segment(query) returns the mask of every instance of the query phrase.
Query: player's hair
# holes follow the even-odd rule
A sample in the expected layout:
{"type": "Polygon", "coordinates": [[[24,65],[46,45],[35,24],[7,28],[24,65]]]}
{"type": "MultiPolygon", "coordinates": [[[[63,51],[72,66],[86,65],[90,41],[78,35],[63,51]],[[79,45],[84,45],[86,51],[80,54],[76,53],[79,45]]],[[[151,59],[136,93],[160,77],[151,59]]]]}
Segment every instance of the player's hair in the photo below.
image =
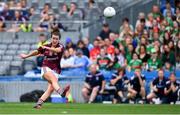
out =
{"type": "Polygon", "coordinates": [[[51,34],[51,38],[53,34],[54,35],[59,36],[59,40],[61,38],[61,34],[60,33],[59,28],[55,27],[57,28],[52,28],[51,34]]]}

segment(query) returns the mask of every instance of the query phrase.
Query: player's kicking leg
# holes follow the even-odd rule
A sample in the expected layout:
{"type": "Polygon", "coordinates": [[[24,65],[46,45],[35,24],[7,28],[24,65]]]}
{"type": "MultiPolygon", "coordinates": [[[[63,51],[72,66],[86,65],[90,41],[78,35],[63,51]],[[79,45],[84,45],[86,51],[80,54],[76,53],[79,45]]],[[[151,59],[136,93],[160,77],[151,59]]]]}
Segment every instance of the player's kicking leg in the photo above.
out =
{"type": "Polygon", "coordinates": [[[67,92],[69,91],[70,87],[70,85],[65,86],[65,88],[61,89],[58,83],[58,78],[51,72],[47,72],[42,76],[49,82],[50,86],[48,86],[48,88],[44,94],[42,95],[43,97],[39,99],[36,105],[36,106],[33,107],[38,109],[41,108],[41,107],[43,103],[51,94],[55,89],[57,93],[61,95],[61,97],[65,97],[67,92]],[[53,91],[52,89],[53,87],[53,91]]]}

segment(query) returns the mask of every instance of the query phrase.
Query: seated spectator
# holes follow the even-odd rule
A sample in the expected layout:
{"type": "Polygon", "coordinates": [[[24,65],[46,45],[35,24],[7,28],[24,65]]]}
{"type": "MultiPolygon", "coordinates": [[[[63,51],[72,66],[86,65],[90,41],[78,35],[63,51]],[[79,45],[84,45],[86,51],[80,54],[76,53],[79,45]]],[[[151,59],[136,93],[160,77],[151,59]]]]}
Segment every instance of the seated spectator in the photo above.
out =
{"type": "Polygon", "coordinates": [[[152,10],[153,18],[159,22],[160,22],[160,21],[163,16],[161,13],[158,5],[153,5],[152,10]]]}
{"type": "Polygon", "coordinates": [[[100,53],[99,41],[96,39],[95,39],[93,44],[94,46],[90,52],[90,57],[91,61],[95,62],[97,58],[97,57],[100,53]]]}
{"type": "Polygon", "coordinates": [[[17,10],[22,10],[22,7],[20,2],[17,2],[15,8],[17,10]]]}
{"type": "Polygon", "coordinates": [[[125,55],[126,59],[126,65],[128,65],[132,59],[132,56],[134,52],[134,48],[132,44],[128,44],[127,46],[125,55]]]}
{"type": "Polygon", "coordinates": [[[27,18],[28,16],[29,20],[33,20],[32,19],[35,14],[35,8],[33,6],[29,8],[27,18]]]}
{"type": "Polygon", "coordinates": [[[75,57],[76,56],[76,52],[74,48],[71,47],[71,48],[66,49],[68,50],[71,57],[75,57]]]}
{"type": "Polygon", "coordinates": [[[124,18],[123,21],[123,23],[121,27],[120,25],[119,38],[122,39],[123,39],[126,34],[131,34],[132,36],[133,31],[133,27],[130,23],[129,25],[129,19],[128,18],[124,18]]]}
{"type": "Polygon", "coordinates": [[[121,51],[117,48],[115,48],[115,55],[111,57],[113,58],[111,59],[113,64],[111,68],[114,70],[116,70],[121,67],[125,67],[126,66],[125,63],[125,58],[123,52],[121,51]]]}
{"type": "Polygon", "coordinates": [[[31,24],[27,21],[26,21],[21,24],[20,25],[20,31],[25,32],[32,32],[33,30],[32,24],[31,24]]]}
{"type": "Polygon", "coordinates": [[[134,71],[136,69],[141,69],[142,66],[142,62],[139,58],[137,54],[138,53],[133,53],[133,58],[130,62],[128,66],[128,70],[130,71],[134,71]]]}
{"type": "Polygon", "coordinates": [[[134,32],[136,40],[139,40],[142,36],[145,29],[145,27],[146,26],[142,25],[145,24],[144,19],[141,19],[141,21],[139,25],[137,25],[137,27],[135,29],[135,34],[134,32]],[[141,23],[143,22],[143,24],[141,23]],[[142,20],[143,20],[143,21],[142,21],[142,20]]]}
{"type": "Polygon", "coordinates": [[[63,58],[62,56],[61,64],[60,64],[62,69],[64,70],[68,70],[73,67],[74,61],[74,57],[70,55],[68,50],[65,50],[64,53],[63,58]]]}
{"type": "Polygon", "coordinates": [[[176,62],[175,55],[174,51],[170,50],[169,46],[168,45],[164,45],[164,53],[162,55],[162,62],[164,63],[168,61],[172,66],[175,66],[176,63],[175,60],[176,62]]]}
{"type": "Polygon", "coordinates": [[[128,92],[127,96],[129,100],[130,103],[134,103],[139,96],[141,97],[141,101],[138,102],[141,103],[145,103],[146,96],[145,89],[145,76],[141,74],[141,70],[140,69],[136,69],[134,73],[134,76],[131,77],[130,80],[128,88],[128,92]]]}
{"type": "Polygon", "coordinates": [[[0,2],[0,13],[3,11],[6,4],[5,2],[0,2]]]}
{"type": "Polygon", "coordinates": [[[172,65],[168,62],[165,62],[163,70],[167,72],[172,72],[174,69],[172,65]]]}
{"type": "Polygon", "coordinates": [[[11,19],[19,24],[27,20],[28,19],[24,19],[26,18],[22,16],[20,11],[16,10],[14,13],[14,17],[15,18],[11,19]]]}
{"type": "Polygon", "coordinates": [[[94,47],[89,41],[89,37],[88,39],[87,37],[83,39],[83,41],[86,47],[87,47],[90,53],[91,49],[94,47]]]}
{"type": "Polygon", "coordinates": [[[68,6],[64,3],[61,10],[60,11],[68,13],[67,12],[69,11],[68,6]]]}
{"type": "Polygon", "coordinates": [[[117,73],[112,74],[112,77],[110,81],[111,85],[115,86],[116,88],[116,90],[114,96],[113,102],[114,104],[118,102],[116,101],[124,102],[126,99],[123,93],[125,90],[126,92],[126,88],[129,81],[127,77],[125,75],[125,69],[123,68],[119,68],[117,71],[117,73]]]}
{"type": "Polygon", "coordinates": [[[50,4],[46,3],[47,4],[44,4],[43,10],[41,12],[41,18],[45,18],[47,16],[45,15],[52,14],[53,14],[53,10],[51,8],[50,4]]]}
{"type": "Polygon", "coordinates": [[[46,38],[45,34],[41,33],[39,36],[39,41],[37,45],[38,48],[42,46],[47,45],[49,43],[46,38]]]}
{"type": "Polygon", "coordinates": [[[164,31],[163,39],[163,43],[167,45],[170,41],[171,40],[170,33],[170,31],[169,33],[166,29],[166,31],[164,31]]]}
{"type": "Polygon", "coordinates": [[[83,14],[82,14],[81,10],[77,9],[77,4],[75,2],[71,2],[70,7],[68,11],[68,17],[70,17],[74,15],[74,12],[78,12],[78,13],[81,18],[83,14]]]}
{"type": "Polygon", "coordinates": [[[103,41],[105,38],[109,38],[109,33],[110,35],[111,31],[108,24],[106,22],[105,25],[104,23],[101,31],[99,35],[99,36],[103,41]]]}
{"type": "Polygon", "coordinates": [[[169,10],[173,16],[174,14],[175,16],[175,10],[172,6],[171,8],[171,5],[168,1],[166,4],[166,9],[164,9],[163,14],[164,17],[166,17],[167,10],[169,10]]]}
{"type": "Polygon", "coordinates": [[[111,43],[114,47],[117,47],[119,45],[115,43],[117,42],[116,39],[118,38],[115,33],[111,32],[109,35],[109,39],[111,43]]]}
{"type": "Polygon", "coordinates": [[[178,6],[176,9],[176,20],[179,24],[180,22],[180,8],[178,6]]]}
{"type": "Polygon", "coordinates": [[[94,7],[95,5],[96,7],[96,4],[94,0],[88,0],[88,8],[90,9],[94,7]]]}
{"type": "Polygon", "coordinates": [[[12,1],[14,0],[10,1],[9,0],[8,5],[10,10],[12,10],[16,9],[16,3],[15,2],[17,1],[12,1]]]}
{"type": "MultiPolygon", "coordinates": [[[[37,48],[41,47],[48,44],[49,43],[46,39],[46,37],[43,33],[39,35],[39,41],[37,45],[37,48]]],[[[44,56],[40,55],[38,57],[37,55],[36,62],[37,60],[37,65],[38,67],[42,67],[43,59],[44,61],[44,56]]]]}
{"type": "Polygon", "coordinates": [[[49,24],[50,22],[51,29],[56,28],[62,29],[62,30],[66,31],[68,29],[66,28],[61,24],[63,23],[58,22],[58,21],[55,16],[56,15],[51,14],[50,17],[49,22],[50,20],[49,24]]]}
{"type": "Polygon", "coordinates": [[[115,48],[112,44],[109,38],[105,38],[104,41],[105,44],[104,45],[106,49],[107,53],[108,56],[109,54],[110,58],[112,54],[113,56],[115,52],[115,48]]]}
{"type": "Polygon", "coordinates": [[[103,93],[105,88],[105,83],[107,82],[105,82],[103,74],[101,73],[97,70],[98,66],[96,64],[92,64],[90,67],[90,71],[87,75],[85,79],[85,81],[84,85],[82,89],[82,95],[85,101],[86,102],[90,103],[94,102],[95,99],[98,94],[102,94],[103,93]]]}
{"type": "Polygon", "coordinates": [[[142,67],[145,69],[147,62],[150,58],[150,56],[151,55],[147,54],[146,50],[146,46],[145,45],[141,45],[139,51],[139,58],[142,62],[143,67],[142,65],[142,67]]]}
{"type": "Polygon", "coordinates": [[[40,20],[40,22],[39,27],[35,28],[34,31],[37,32],[44,32],[49,30],[50,29],[51,29],[49,25],[50,18],[48,14],[44,14],[43,18],[40,20]]]}
{"type": "Polygon", "coordinates": [[[162,67],[162,61],[158,58],[158,54],[154,48],[152,48],[151,51],[151,57],[152,58],[148,59],[147,66],[147,70],[151,71],[159,69],[162,67]]]}
{"type": "Polygon", "coordinates": [[[107,56],[106,51],[103,47],[102,49],[101,47],[100,54],[97,58],[97,65],[98,65],[100,70],[106,70],[111,69],[109,68],[113,65],[111,65],[111,61],[109,57],[107,56]]]}
{"type": "Polygon", "coordinates": [[[0,21],[0,32],[5,32],[6,31],[5,26],[5,24],[1,18],[0,21]]]}
{"type": "Polygon", "coordinates": [[[73,67],[80,70],[80,71],[84,71],[87,70],[87,69],[90,64],[90,62],[87,56],[84,56],[82,50],[78,49],[76,53],[76,56],[74,58],[74,63],[73,67]]]}
{"type": "Polygon", "coordinates": [[[3,16],[5,20],[9,21],[10,20],[14,17],[13,16],[10,12],[9,7],[6,3],[4,6],[3,12],[2,10],[1,15],[2,16],[3,16]]]}
{"type": "Polygon", "coordinates": [[[23,8],[27,8],[27,0],[20,0],[21,7],[23,8]]]}
{"type": "MultiPolygon", "coordinates": [[[[176,45],[176,63],[179,65],[180,64],[180,40],[177,41],[177,45],[176,45]]],[[[180,34],[179,35],[180,36],[180,34]]],[[[180,66],[179,67],[180,67],[180,66]]],[[[179,69],[180,69],[180,68],[179,69]]]]}
{"type": "Polygon", "coordinates": [[[167,103],[175,104],[178,98],[178,91],[180,91],[180,81],[176,80],[176,77],[174,73],[171,73],[171,74],[168,81],[167,80],[165,88],[164,93],[167,97],[167,103]]]}
{"type": "Polygon", "coordinates": [[[72,42],[71,38],[67,37],[65,43],[65,49],[67,49],[71,48],[76,49],[76,45],[72,42]]]}
{"type": "Polygon", "coordinates": [[[7,32],[19,32],[20,30],[19,24],[15,23],[17,22],[12,22],[10,29],[7,30],[7,32]]]}
{"type": "Polygon", "coordinates": [[[138,20],[136,22],[136,26],[135,27],[137,27],[137,25],[141,24],[140,23],[140,20],[143,19],[145,19],[145,13],[144,12],[140,12],[138,15],[138,20]]]}
{"type": "Polygon", "coordinates": [[[167,80],[164,76],[164,71],[163,70],[159,70],[158,73],[158,77],[155,78],[152,82],[150,88],[151,86],[151,92],[147,95],[147,99],[151,104],[153,100],[153,98],[158,98],[162,101],[159,103],[165,103],[166,101],[165,93],[164,92],[166,85],[167,80]]]}
{"type": "Polygon", "coordinates": [[[154,18],[152,13],[149,13],[147,17],[146,23],[146,27],[148,28],[149,31],[153,26],[153,22],[154,18]]]}
{"type": "Polygon", "coordinates": [[[89,59],[89,52],[88,48],[87,48],[82,40],[79,40],[77,43],[77,49],[81,49],[83,51],[83,55],[87,56],[89,59]]]}

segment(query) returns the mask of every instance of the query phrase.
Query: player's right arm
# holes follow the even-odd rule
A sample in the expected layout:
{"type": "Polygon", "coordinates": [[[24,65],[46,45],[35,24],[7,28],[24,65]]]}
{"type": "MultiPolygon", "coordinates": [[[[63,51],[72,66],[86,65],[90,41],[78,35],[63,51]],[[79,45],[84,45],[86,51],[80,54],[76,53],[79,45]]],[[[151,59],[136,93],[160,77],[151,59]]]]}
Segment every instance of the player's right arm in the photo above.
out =
{"type": "Polygon", "coordinates": [[[29,58],[30,57],[35,56],[41,53],[37,51],[39,50],[35,50],[33,51],[28,54],[20,54],[20,57],[23,59],[29,58]]]}

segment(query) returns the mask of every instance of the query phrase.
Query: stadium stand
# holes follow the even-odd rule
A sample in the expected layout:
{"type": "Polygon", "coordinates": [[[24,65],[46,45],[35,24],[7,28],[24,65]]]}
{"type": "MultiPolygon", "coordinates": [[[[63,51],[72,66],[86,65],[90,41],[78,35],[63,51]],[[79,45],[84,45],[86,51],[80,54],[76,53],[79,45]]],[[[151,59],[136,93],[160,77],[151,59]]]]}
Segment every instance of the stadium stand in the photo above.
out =
{"type": "MultiPolygon", "coordinates": [[[[4,79],[5,76],[10,76],[18,79],[25,79],[23,75],[29,73],[41,74],[38,66],[37,65],[36,58],[32,58],[24,60],[20,59],[18,55],[24,53],[28,53],[33,50],[37,49],[38,38],[41,33],[45,33],[47,39],[50,40],[50,33],[52,24],[58,26],[61,31],[61,41],[64,45],[69,38],[74,44],[73,50],[77,50],[76,46],[79,39],[84,39],[84,36],[89,38],[92,43],[97,40],[98,48],[107,47],[107,57],[109,57],[112,62],[112,66],[107,69],[103,69],[102,72],[108,84],[113,73],[116,71],[115,66],[126,68],[126,75],[129,79],[134,75],[133,66],[136,66],[138,60],[134,60],[133,54],[135,51],[140,57],[139,48],[144,39],[147,52],[149,58],[142,64],[140,64],[140,68],[145,76],[147,84],[146,85],[147,92],[150,92],[149,85],[153,78],[157,76],[157,71],[160,69],[164,69],[165,73],[165,77],[169,77],[170,73],[174,72],[177,78],[180,79],[180,48],[179,15],[179,6],[175,5],[171,3],[172,8],[174,8],[177,12],[172,12],[168,10],[166,16],[162,15],[165,9],[167,10],[166,3],[163,8],[154,4],[158,1],[151,0],[147,1],[139,0],[97,0],[91,3],[91,0],[15,0],[11,1],[7,0],[2,0],[0,3],[1,4],[0,19],[3,22],[4,26],[0,27],[0,66],[0,75],[4,79]],[[112,47],[108,47],[106,41],[101,39],[99,35],[104,22],[109,24],[110,31],[108,34],[112,47]],[[113,17],[112,19],[105,19],[102,17],[103,9],[108,6],[112,6],[118,11],[117,17],[113,17]],[[162,62],[161,68],[153,62],[149,59],[156,57],[153,53],[157,53],[157,58],[162,62]],[[124,65],[120,63],[120,57],[121,56],[125,58],[124,65]],[[15,11],[21,11],[20,16],[15,16],[15,11]],[[142,19],[137,15],[141,13],[146,16],[142,19]],[[119,49],[121,54],[116,54],[116,48],[119,49]],[[132,45],[133,53],[129,52],[132,45]],[[88,34],[85,34],[85,29],[88,29],[88,34]],[[26,28],[21,28],[24,23],[26,28]],[[117,63],[115,57],[119,58],[117,63]],[[21,6],[16,5],[20,2],[21,6]],[[110,32],[113,37],[110,38],[110,32]],[[122,19],[126,20],[121,23],[122,19]],[[166,46],[168,50],[164,50],[166,46]],[[135,9],[131,8],[132,5],[135,9]],[[149,7],[146,7],[147,3],[149,7]],[[175,64],[172,62],[175,61],[175,64]]],[[[63,80],[69,79],[70,81],[77,80],[82,82],[88,72],[88,67],[84,70],[74,68],[70,68],[67,70],[63,70],[61,75],[63,80]]],[[[90,50],[89,45],[84,43],[89,50],[91,56],[91,48],[90,50]]],[[[71,52],[72,58],[75,54],[75,51],[71,52]]],[[[94,47],[95,47],[95,44],[90,44],[94,47]]],[[[93,61],[90,56],[89,60],[93,61]]],[[[95,60],[97,61],[98,54],[95,60]]],[[[79,48],[83,51],[85,49],[79,48]]],[[[66,49],[70,52],[70,49],[66,49]]]]}

